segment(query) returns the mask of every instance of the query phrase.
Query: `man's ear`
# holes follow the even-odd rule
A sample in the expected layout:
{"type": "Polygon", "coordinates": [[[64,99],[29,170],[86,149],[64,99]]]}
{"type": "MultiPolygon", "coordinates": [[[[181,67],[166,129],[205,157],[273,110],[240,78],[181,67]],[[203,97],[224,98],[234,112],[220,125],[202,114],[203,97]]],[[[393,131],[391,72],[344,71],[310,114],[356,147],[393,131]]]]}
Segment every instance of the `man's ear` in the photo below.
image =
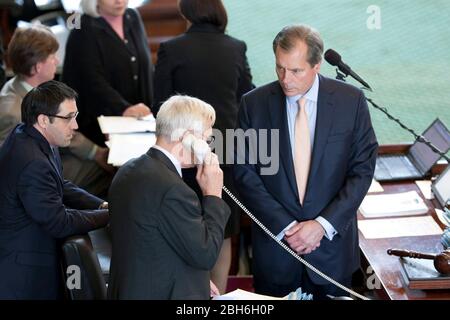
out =
{"type": "Polygon", "coordinates": [[[37,63],[32,67],[31,72],[31,76],[35,76],[36,74],[40,74],[39,73],[42,69],[42,64],[43,63],[39,62],[37,63]]]}
{"type": "Polygon", "coordinates": [[[321,62],[320,62],[316,64],[313,68],[318,74],[320,72],[321,62]]]}
{"type": "Polygon", "coordinates": [[[42,129],[46,129],[47,128],[49,124],[49,120],[48,116],[41,114],[39,114],[37,118],[37,123],[42,129]]]}

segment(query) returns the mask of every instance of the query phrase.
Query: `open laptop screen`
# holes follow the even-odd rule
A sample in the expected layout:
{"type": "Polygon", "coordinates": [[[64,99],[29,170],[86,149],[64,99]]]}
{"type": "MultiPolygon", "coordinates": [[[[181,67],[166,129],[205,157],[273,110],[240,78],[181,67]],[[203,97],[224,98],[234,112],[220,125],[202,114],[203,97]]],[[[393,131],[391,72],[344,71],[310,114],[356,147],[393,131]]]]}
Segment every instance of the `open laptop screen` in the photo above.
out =
{"type": "Polygon", "coordinates": [[[432,186],[432,190],[442,207],[445,207],[447,201],[450,200],[450,164],[447,168],[438,178],[433,184],[432,186]]]}
{"type": "MultiPolygon", "coordinates": [[[[432,166],[439,160],[440,156],[436,153],[431,150],[428,146],[423,143],[416,140],[410,149],[409,152],[410,157],[421,174],[424,174],[431,169],[432,166]]],[[[445,153],[450,149],[450,133],[443,123],[437,118],[423,134],[424,137],[432,143],[440,150],[445,153]]]]}

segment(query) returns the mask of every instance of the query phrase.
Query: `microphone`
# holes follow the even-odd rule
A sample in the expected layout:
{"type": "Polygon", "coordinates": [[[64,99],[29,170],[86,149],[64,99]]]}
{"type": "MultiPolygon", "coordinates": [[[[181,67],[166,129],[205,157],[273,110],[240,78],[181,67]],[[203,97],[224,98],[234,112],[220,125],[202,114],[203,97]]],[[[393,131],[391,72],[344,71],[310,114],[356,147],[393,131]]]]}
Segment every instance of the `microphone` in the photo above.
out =
{"type": "Polygon", "coordinates": [[[330,64],[337,67],[342,72],[347,76],[349,75],[359,82],[365,87],[371,90],[370,86],[360,77],[354,72],[353,72],[349,66],[342,61],[341,57],[337,52],[332,49],[329,49],[325,52],[324,56],[325,60],[330,64]]]}

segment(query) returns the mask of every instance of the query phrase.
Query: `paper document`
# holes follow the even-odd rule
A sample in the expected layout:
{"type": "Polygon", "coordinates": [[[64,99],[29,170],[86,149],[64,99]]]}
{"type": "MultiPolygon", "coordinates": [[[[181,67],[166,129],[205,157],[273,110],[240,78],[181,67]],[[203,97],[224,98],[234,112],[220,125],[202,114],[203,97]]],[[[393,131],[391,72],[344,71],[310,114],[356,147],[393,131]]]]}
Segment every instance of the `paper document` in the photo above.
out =
{"type": "Polygon", "coordinates": [[[258,294],[240,289],[235,290],[226,294],[214,297],[213,300],[312,300],[313,298],[312,294],[303,293],[301,287],[296,290],[283,297],[277,297],[265,295],[258,294]]]}
{"type": "Polygon", "coordinates": [[[423,217],[417,217],[397,218],[387,219],[365,220],[358,220],[358,227],[366,239],[380,239],[385,238],[408,237],[416,236],[437,235],[443,234],[441,229],[431,216],[425,216],[423,217]]]}
{"type": "Polygon", "coordinates": [[[408,192],[392,194],[371,195],[367,195],[364,199],[359,209],[362,215],[366,218],[371,218],[395,216],[416,215],[423,214],[428,212],[428,208],[422,199],[416,191],[412,191],[408,192]]]}
{"type": "Polygon", "coordinates": [[[149,115],[147,120],[143,120],[132,117],[112,116],[101,116],[96,119],[98,119],[99,125],[103,134],[126,133],[154,132],[155,132],[156,128],[156,122],[153,116],[149,115]]]}
{"type": "Polygon", "coordinates": [[[372,178],[372,182],[368,191],[368,193],[372,193],[383,192],[384,190],[380,183],[377,180],[373,179],[372,178]]]}
{"type": "Polygon", "coordinates": [[[424,197],[429,200],[434,198],[433,197],[431,190],[431,181],[429,180],[419,180],[414,182],[416,183],[424,197]]]}
{"type": "Polygon", "coordinates": [[[109,154],[108,163],[117,166],[122,166],[124,163],[133,158],[136,158],[147,152],[156,142],[156,138],[155,134],[151,133],[134,133],[132,134],[111,134],[109,137],[108,145],[110,149],[109,154]]]}
{"type": "Polygon", "coordinates": [[[150,121],[156,121],[156,120],[153,115],[154,114],[149,114],[149,115],[142,117],[139,118],[139,120],[150,121]]]}

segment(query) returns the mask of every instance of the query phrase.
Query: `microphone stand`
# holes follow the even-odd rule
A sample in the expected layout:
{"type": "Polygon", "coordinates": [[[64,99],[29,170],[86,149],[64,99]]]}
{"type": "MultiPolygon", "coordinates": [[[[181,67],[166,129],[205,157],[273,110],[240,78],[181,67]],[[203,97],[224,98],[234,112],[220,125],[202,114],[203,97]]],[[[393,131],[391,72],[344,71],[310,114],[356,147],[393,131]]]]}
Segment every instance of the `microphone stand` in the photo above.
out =
{"type": "MultiPolygon", "coordinates": [[[[386,108],[378,106],[372,99],[366,97],[366,100],[375,108],[379,110],[385,114],[389,119],[395,122],[403,129],[407,131],[413,135],[416,140],[423,143],[429,147],[432,151],[438,154],[447,161],[448,164],[450,164],[450,158],[437,147],[423,136],[418,134],[413,130],[408,127],[402,123],[400,119],[396,118],[389,113],[386,108]]],[[[345,82],[346,75],[342,73],[336,68],[336,79],[341,80],[345,82]]],[[[369,90],[368,88],[364,87],[361,89],[369,90]]]]}

